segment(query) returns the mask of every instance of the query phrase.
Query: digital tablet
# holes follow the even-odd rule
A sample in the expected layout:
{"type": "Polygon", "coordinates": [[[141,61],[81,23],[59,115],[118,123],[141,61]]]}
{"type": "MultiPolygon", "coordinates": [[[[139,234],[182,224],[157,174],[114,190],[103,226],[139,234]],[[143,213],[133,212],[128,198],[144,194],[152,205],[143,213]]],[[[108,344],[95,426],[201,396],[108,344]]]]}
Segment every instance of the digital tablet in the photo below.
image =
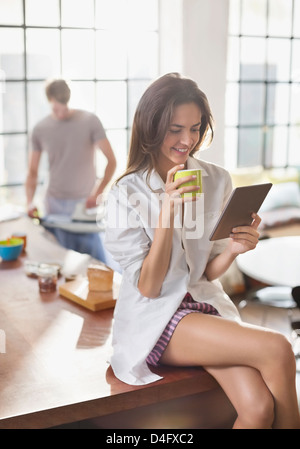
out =
{"type": "Polygon", "coordinates": [[[246,225],[250,225],[253,220],[251,216],[253,213],[257,213],[272,186],[272,183],[261,184],[238,187],[234,189],[217,222],[209,238],[211,241],[228,238],[233,227],[246,225]]]}

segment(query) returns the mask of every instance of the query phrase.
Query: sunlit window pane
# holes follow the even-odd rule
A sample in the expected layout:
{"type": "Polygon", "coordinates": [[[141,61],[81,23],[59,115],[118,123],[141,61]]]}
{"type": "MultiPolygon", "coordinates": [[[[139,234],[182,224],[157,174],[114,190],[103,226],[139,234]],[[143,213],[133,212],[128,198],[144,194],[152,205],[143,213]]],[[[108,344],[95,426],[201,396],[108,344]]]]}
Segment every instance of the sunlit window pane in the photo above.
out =
{"type": "Polygon", "coordinates": [[[287,161],[286,158],[287,154],[288,134],[288,127],[278,126],[273,128],[273,127],[269,128],[266,137],[266,162],[267,166],[280,167],[285,166],[287,161]]]}
{"type": "MultiPolygon", "coordinates": [[[[226,127],[225,134],[226,160],[229,165],[236,161],[237,166],[248,166],[262,164],[269,166],[285,166],[288,162],[288,141],[297,142],[297,128],[290,132],[290,124],[299,125],[300,121],[300,39],[300,0],[229,0],[229,27],[227,71],[226,109],[225,113],[226,127]],[[235,129],[238,129],[238,139],[234,139],[235,129]],[[235,87],[234,81],[239,82],[235,87]]],[[[290,147],[290,162],[296,159],[290,147]]]]}
{"type": "Polygon", "coordinates": [[[289,165],[291,165],[300,166],[300,150],[299,152],[300,144],[300,126],[290,127],[290,133],[289,156],[289,161],[288,159],[289,165]]]}
{"type": "Polygon", "coordinates": [[[241,1],[239,0],[230,0],[229,13],[229,25],[228,23],[229,30],[229,34],[239,34],[240,30],[240,13],[241,1]]]}
{"type": "Polygon", "coordinates": [[[145,81],[129,81],[128,84],[128,125],[131,126],[133,121],[134,113],[135,115],[136,108],[141,97],[149,85],[149,82],[145,81]]]}
{"type": "Polygon", "coordinates": [[[127,31],[135,29],[148,30],[157,30],[158,26],[158,0],[108,0],[96,0],[96,27],[103,29],[112,29],[127,30],[127,31]]]}
{"type": "MultiPolygon", "coordinates": [[[[107,130],[107,136],[115,153],[117,161],[117,165],[116,170],[114,174],[114,180],[124,172],[126,167],[128,150],[127,147],[127,134],[126,130],[107,130]]],[[[103,164],[98,164],[97,171],[98,173],[102,171],[103,176],[104,168],[103,164]]]]}
{"type": "Polygon", "coordinates": [[[82,109],[93,112],[95,111],[95,85],[93,82],[85,81],[73,81],[70,85],[71,90],[70,107],[77,109],[82,109]]]}
{"type": "Polygon", "coordinates": [[[59,31],[51,29],[27,29],[26,35],[27,55],[27,77],[33,79],[45,79],[59,76],[60,72],[60,62],[59,53],[60,49],[59,36],[59,31]]]}
{"type": "Polygon", "coordinates": [[[158,26],[158,0],[127,0],[127,10],[129,23],[128,24],[129,28],[132,29],[151,30],[157,30],[158,26]]]}
{"type": "Polygon", "coordinates": [[[1,24],[4,25],[21,25],[23,24],[22,1],[23,0],[1,0],[0,3],[0,12],[1,24]]]}
{"type": "Polygon", "coordinates": [[[268,30],[268,34],[271,36],[291,36],[292,12],[292,0],[269,0],[269,7],[268,30]]]}
{"type": "Polygon", "coordinates": [[[267,76],[268,80],[288,81],[290,76],[290,62],[291,44],[290,40],[284,39],[268,39],[268,54],[267,61],[268,65],[267,70],[267,76]]]}
{"type": "Polygon", "coordinates": [[[67,78],[84,79],[94,78],[95,72],[95,68],[94,59],[95,55],[94,40],[94,31],[90,30],[62,30],[62,54],[63,76],[67,78]]]}
{"type": "Polygon", "coordinates": [[[35,124],[42,119],[47,115],[50,114],[50,109],[48,101],[45,92],[45,82],[27,82],[27,102],[28,124],[29,130],[31,131],[35,124]]]}
{"type": "Polygon", "coordinates": [[[262,125],[264,121],[264,102],[265,88],[264,84],[260,83],[249,83],[245,84],[243,82],[240,86],[240,125],[262,125]]]}
{"type": "Polygon", "coordinates": [[[96,28],[107,29],[125,29],[127,25],[125,18],[127,17],[127,3],[123,0],[96,0],[96,13],[95,11],[96,28]]]}
{"type": "Polygon", "coordinates": [[[242,9],[241,32],[242,34],[258,36],[266,35],[267,18],[266,14],[267,8],[267,0],[242,0],[242,9]]]}
{"type": "MultiPolygon", "coordinates": [[[[292,84],[291,103],[291,123],[294,124],[300,124],[300,84],[292,84]]],[[[300,152],[300,147],[299,150],[300,152]]]]}
{"type": "Polygon", "coordinates": [[[96,62],[96,74],[98,79],[125,79],[127,76],[127,47],[126,36],[122,30],[121,32],[117,31],[96,31],[96,53],[97,57],[96,62]]]}
{"type": "Polygon", "coordinates": [[[294,0],[294,13],[293,17],[294,21],[294,27],[293,32],[295,37],[300,37],[300,0],[294,0]]]}
{"type": "Polygon", "coordinates": [[[4,145],[4,165],[5,167],[3,184],[16,183],[24,183],[27,171],[26,148],[26,144],[27,144],[25,135],[10,135],[4,137],[3,141],[4,145]]]}
{"type": "Polygon", "coordinates": [[[26,6],[26,13],[25,15],[26,25],[43,26],[59,26],[59,0],[26,0],[25,4],[26,6]]]}
{"type": "Polygon", "coordinates": [[[292,49],[292,80],[299,83],[300,81],[300,40],[296,40],[296,38],[293,42],[292,49]]]}
{"type": "Polygon", "coordinates": [[[267,90],[267,124],[284,124],[288,123],[289,115],[289,84],[281,84],[273,83],[268,85],[267,90]]]}
{"type": "MultiPolygon", "coordinates": [[[[23,185],[19,186],[14,186],[4,187],[0,185],[0,204],[4,205],[10,203],[23,208],[26,200],[25,195],[25,190],[23,185]]],[[[1,176],[1,171],[0,174],[0,179],[2,179],[1,176]]],[[[0,143],[0,148],[1,146],[1,141],[0,143]]]]}
{"type": "Polygon", "coordinates": [[[25,104],[24,83],[20,82],[6,82],[5,87],[5,93],[0,96],[0,132],[23,132],[26,130],[25,113],[25,104]]]}
{"type": "Polygon", "coordinates": [[[241,55],[240,59],[241,67],[240,66],[242,80],[261,80],[265,78],[265,46],[266,44],[265,39],[259,38],[241,38],[241,55]]]}
{"type": "Polygon", "coordinates": [[[82,27],[82,28],[94,26],[94,0],[62,0],[61,4],[62,18],[62,26],[73,27],[82,27]]]}
{"type": "Polygon", "coordinates": [[[156,78],[158,73],[158,60],[157,56],[158,52],[158,40],[157,33],[153,32],[143,33],[141,32],[134,35],[131,35],[129,39],[128,50],[128,74],[129,78],[156,78]]]}
{"type": "Polygon", "coordinates": [[[6,79],[24,79],[24,51],[23,30],[16,28],[0,28],[0,68],[4,73],[6,79]]]}
{"type": "MultiPolygon", "coordinates": [[[[24,182],[24,174],[28,169],[23,165],[21,178],[18,174],[18,168],[6,164],[14,164],[13,153],[7,157],[4,146],[4,137],[1,133],[15,133],[27,137],[23,147],[25,161],[30,143],[30,135],[34,126],[51,112],[45,93],[45,80],[53,78],[65,78],[70,81],[71,89],[70,107],[95,112],[101,120],[117,154],[118,164],[117,168],[118,176],[125,169],[128,146],[133,117],[138,101],[150,83],[158,76],[159,44],[159,0],[0,0],[0,170],[1,182],[4,178],[4,168],[7,182],[24,182]]],[[[42,155],[39,172],[39,180],[45,181],[48,174],[48,164],[46,155],[42,155]]],[[[14,144],[19,152],[20,145],[14,144]]],[[[6,140],[5,147],[9,148],[6,140]]]]}
{"type": "Polygon", "coordinates": [[[239,128],[239,150],[238,163],[240,167],[245,167],[261,165],[262,161],[263,135],[262,128],[239,128]]]}
{"type": "Polygon", "coordinates": [[[97,83],[97,103],[96,110],[105,128],[125,128],[127,123],[127,106],[126,83],[122,82],[114,81],[116,82],[101,82],[97,83]]]}

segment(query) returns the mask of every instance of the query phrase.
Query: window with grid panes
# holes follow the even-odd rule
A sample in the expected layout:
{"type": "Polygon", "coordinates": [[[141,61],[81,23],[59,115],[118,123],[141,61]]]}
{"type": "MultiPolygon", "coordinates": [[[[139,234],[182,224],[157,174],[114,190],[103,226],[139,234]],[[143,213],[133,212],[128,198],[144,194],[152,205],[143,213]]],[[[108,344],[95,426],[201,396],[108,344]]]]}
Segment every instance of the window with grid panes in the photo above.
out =
{"type": "Polygon", "coordinates": [[[300,0],[230,0],[226,104],[226,164],[229,168],[257,166],[274,167],[300,166],[300,0]]]}
{"type": "MultiPolygon", "coordinates": [[[[102,122],[115,152],[118,162],[116,177],[125,168],[130,130],[133,116],[139,98],[151,81],[158,76],[158,0],[0,0],[0,7],[0,199],[15,200],[24,196],[24,183],[27,171],[28,153],[30,146],[30,133],[34,125],[50,112],[44,89],[45,80],[60,77],[70,81],[72,92],[70,106],[95,112],[102,122]]],[[[43,183],[47,176],[47,161],[42,159],[38,180],[43,183]]],[[[97,160],[99,177],[103,173],[105,158],[98,152],[97,160]]]]}

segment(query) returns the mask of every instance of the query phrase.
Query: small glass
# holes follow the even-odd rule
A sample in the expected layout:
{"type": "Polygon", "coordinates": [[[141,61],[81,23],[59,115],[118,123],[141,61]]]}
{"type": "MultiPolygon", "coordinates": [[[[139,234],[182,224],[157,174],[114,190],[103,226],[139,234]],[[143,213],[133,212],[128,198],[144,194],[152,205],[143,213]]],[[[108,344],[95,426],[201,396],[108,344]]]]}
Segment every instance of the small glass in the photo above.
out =
{"type": "Polygon", "coordinates": [[[30,277],[37,278],[38,274],[39,266],[40,265],[39,262],[30,261],[26,260],[24,264],[25,271],[26,275],[30,277]]]}
{"type": "Polygon", "coordinates": [[[54,292],[56,289],[57,284],[58,272],[57,267],[44,265],[45,266],[41,265],[38,270],[38,275],[39,291],[42,293],[47,293],[54,292]]]}

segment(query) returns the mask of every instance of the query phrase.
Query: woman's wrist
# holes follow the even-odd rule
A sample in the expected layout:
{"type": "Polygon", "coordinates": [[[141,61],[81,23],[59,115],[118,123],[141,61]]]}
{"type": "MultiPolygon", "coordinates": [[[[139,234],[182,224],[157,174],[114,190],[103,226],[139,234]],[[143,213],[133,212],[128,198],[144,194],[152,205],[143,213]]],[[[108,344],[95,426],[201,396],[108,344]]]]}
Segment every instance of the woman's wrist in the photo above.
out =
{"type": "Polygon", "coordinates": [[[173,228],[174,224],[175,209],[174,202],[172,199],[168,198],[166,199],[165,199],[162,206],[160,215],[159,222],[160,227],[165,228],[173,228]]]}

